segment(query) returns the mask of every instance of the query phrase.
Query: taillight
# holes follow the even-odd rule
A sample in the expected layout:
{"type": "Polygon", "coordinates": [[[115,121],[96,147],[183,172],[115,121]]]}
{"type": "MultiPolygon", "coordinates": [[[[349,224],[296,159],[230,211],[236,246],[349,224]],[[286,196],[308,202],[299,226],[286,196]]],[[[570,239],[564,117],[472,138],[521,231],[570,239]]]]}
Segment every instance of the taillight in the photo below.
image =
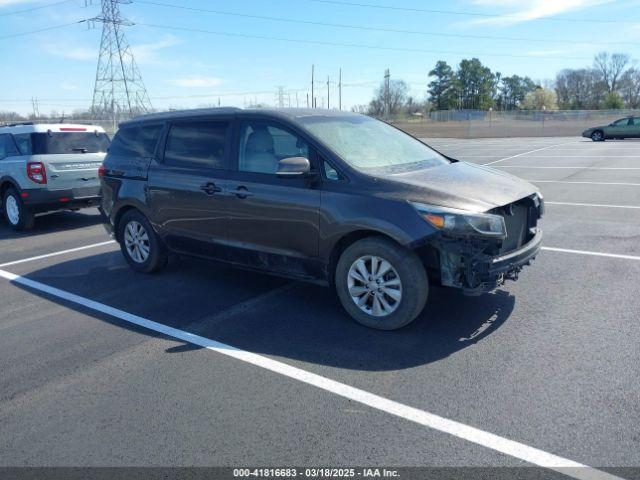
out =
{"type": "Polygon", "coordinates": [[[100,178],[104,177],[105,174],[107,169],[106,168],[104,165],[100,165],[100,166],[98,169],[98,177],[100,178]]]}
{"type": "Polygon", "coordinates": [[[41,162],[28,162],[27,165],[27,175],[29,179],[36,183],[41,184],[46,184],[47,182],[46,172],[45,165],[41,162]]]}

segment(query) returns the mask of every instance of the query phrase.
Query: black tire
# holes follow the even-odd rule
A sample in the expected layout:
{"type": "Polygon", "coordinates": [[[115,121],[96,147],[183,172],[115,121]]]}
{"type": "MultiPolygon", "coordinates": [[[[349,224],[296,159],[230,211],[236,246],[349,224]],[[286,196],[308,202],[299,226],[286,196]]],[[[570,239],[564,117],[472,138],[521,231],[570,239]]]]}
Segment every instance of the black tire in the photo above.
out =
{"type": "MultiPolygon", "coordinates": [[[[395,330],[407,325],[419,315],[425,306],[428,296],[428,280],[426,271],[417,255],[412,251],[404,248],[389,239],[382,237],[368,237],[354,243],[343,252],[338,261],[336,269],[335,283],[338,296],[345,310],[359,323],[368,327],[383,330],[395,330]],[[387,261],[395,271],[392,276],[398,275],[401,283],[401,297],[394,310],[383,316],[375,316],[371,313],[367,313],[357,305],[349,290],[349,273],[352,266],[360,258],[374,256],[387,261]]],[[[367,295],[384,295],[376,292],[367,295]]],[[[358,299],[369,298],[366,294],[358,299]]],[[[385,298],[390,301],[394,299],[390,297],[385,298]]]]}
{"type": "Polygon", "coordinates": [[[600,130],[597,130],[593,132],[592,131],[591,138],[594,142],[605,141],[605,137],[604,132],[600,130]]]}
{"type": "Polygon", "coordinates": [[[117,237],[123,254],[130,267],[135,271],[148,274],[156,272],[162,269],[167,265],[168,257],[166,248],[158,237],[147,218],[139,210],[130,210],[123,215],[118,224],[117,231],[117,237]],[[146,257],[140,253],[141,249],[137,246],[138,259],[134,258],[136,248],[133,248],[134,253],[130,253],[127,243],[127,235],[126,231],[129,225],[130,225],[139,232],[137,228],[138,225],[145,231],[147,240],[145,241],[140,240],[148,250],[146,257]]]}
{"type": "Polygon", "coordinates": [[[11,187],[5,193],[3,199],[3,212],[7,221],[12,228],[17,231],[24,231],[33,228],[34,224],[34,215],[24,204],[20,196],[15,189],[11,187]],[[11,213],[7,210],[13,206],[14,210],[11,213]]]}

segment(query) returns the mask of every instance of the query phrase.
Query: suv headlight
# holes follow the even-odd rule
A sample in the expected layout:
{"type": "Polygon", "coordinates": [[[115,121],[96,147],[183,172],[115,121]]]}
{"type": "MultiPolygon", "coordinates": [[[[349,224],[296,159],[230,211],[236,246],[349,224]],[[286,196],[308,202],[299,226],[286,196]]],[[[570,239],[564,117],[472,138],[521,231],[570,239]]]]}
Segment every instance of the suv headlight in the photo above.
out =
{"type": "Polygon", "coordinates": [[[484,236],[503,239],[507,236],[506,228],[503,216],[484,213],[474,213],[463,210],[449,208],[413,202],[410,202],[422,218],[438,229],[456,235],[463,235],[484,236]]]}

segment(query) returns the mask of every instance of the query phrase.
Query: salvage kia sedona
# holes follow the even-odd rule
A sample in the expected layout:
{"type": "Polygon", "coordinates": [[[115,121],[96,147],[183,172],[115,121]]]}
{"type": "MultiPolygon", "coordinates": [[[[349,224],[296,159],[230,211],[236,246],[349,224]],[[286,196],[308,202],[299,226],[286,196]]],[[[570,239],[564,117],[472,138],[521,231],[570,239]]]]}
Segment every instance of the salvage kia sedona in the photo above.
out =
{"type": "Polygon", "coordinates": [[[99,172],[102,188],[101,210],[107,230],[115,237],[128,264],[137,272],[152,273],[164,267],[171,252],[225,262],[239,267],[334,286],[345,310],[357,321],[369,327],[388,330],[400,328],[415,319],[427,304],[430,284],[456,288],[471,296],[489,291],[516,277],[540,250],[542,234],[537,224],[543,213],[543,197],[533,185],[500,171],[451,159],[386,123],[362,115],[326,110],[247,110],[223,108],[146,115],[121,124],[99,172]]]}

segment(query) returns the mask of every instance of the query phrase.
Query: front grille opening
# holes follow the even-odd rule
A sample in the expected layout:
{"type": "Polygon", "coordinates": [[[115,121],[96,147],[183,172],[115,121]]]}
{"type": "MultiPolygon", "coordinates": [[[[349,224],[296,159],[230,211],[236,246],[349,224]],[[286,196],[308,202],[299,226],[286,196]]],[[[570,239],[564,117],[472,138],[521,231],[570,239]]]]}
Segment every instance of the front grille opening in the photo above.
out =
{"type": "Polygon", "coordinates": [[[507,237],[503,242],[500,252],[502,254],[511,252],[518,249],[530,241],[533,236],[532,229],[537,226],[538,211],[532,198],[527,197],[502,207],[493,210],[491,213],[499,214],[504,217],[507,233],[507,237]]]}

